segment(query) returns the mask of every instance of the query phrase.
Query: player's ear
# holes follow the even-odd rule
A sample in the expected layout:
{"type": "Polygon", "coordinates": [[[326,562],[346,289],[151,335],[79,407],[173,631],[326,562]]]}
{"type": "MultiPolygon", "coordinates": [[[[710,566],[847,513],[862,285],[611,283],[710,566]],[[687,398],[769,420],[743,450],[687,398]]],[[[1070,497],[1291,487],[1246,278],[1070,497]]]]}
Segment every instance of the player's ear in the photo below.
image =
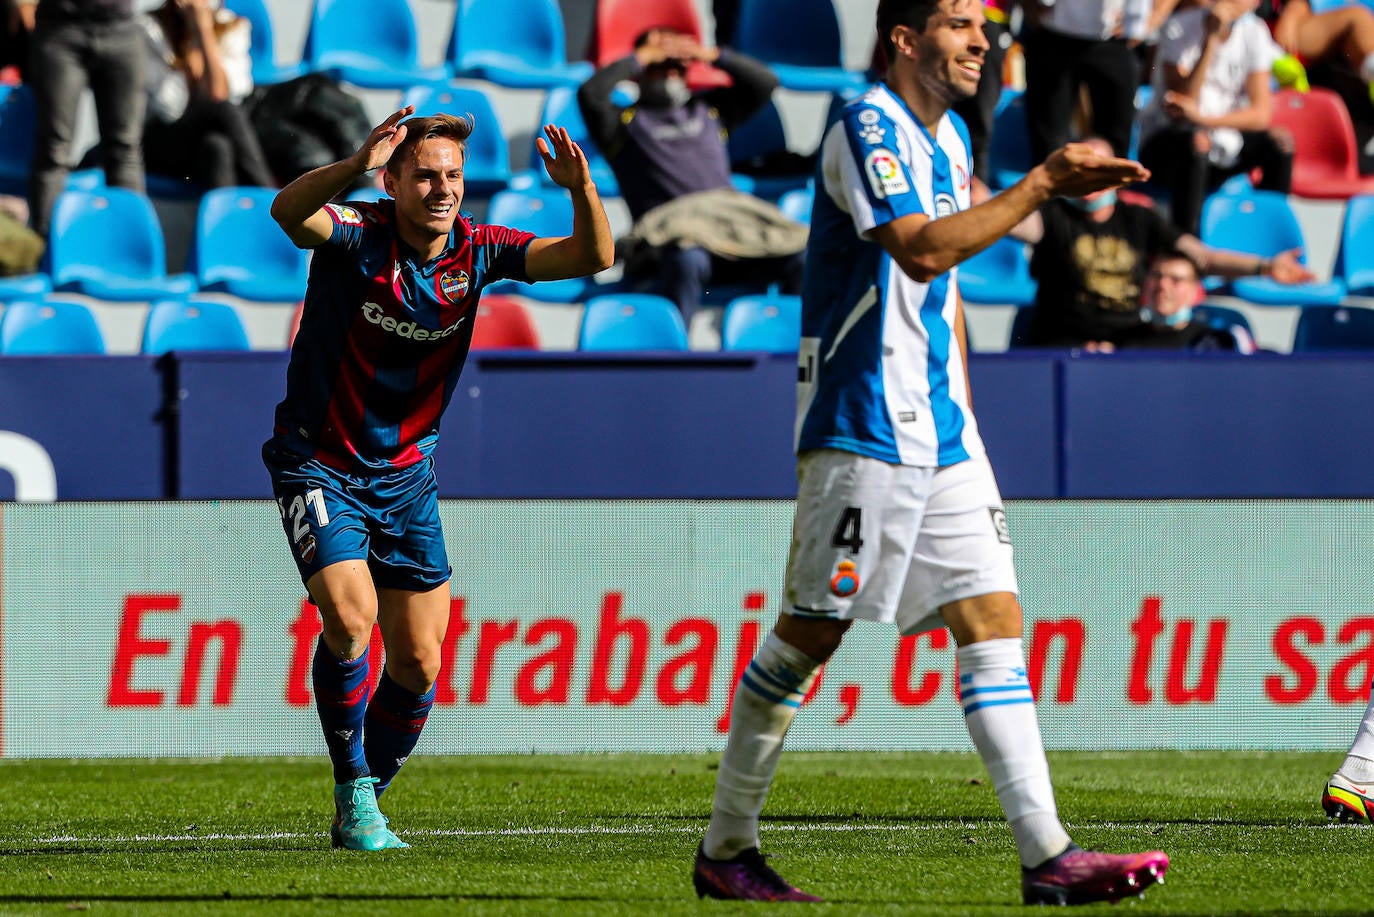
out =
{"type": "Polygon", "coordinates": [[[396,198],[395,189],[395,179],[393,174],[390,169],[383,168],[382,172],[383,188],[392,198],[396,198]]]}
{"type": "Polygon", "coordinates": [[[916,42],[917,32],[911,26],[899,24],[893,27],[890,37],[897,55],[911,59],[916,57],[916,42]]]}

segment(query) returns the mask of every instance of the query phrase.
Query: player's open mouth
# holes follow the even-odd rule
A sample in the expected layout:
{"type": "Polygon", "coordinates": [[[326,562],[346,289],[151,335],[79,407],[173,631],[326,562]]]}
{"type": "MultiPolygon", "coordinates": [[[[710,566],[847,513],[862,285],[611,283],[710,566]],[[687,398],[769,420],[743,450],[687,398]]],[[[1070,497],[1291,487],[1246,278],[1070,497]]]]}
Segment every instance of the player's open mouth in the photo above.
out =
{"type": "Polygon", "coordinates": [[[446,216],[453,208],[452,200],[441,203],[432,203],[427,206],[430,213],[436,216],[446,216]]]}
{"type": "Polygon", "coordinates": [[[983,62],[977,59],[971,59],[963,61],[956,62],[957,66],[975,76],[980,76],[983,62]]]}

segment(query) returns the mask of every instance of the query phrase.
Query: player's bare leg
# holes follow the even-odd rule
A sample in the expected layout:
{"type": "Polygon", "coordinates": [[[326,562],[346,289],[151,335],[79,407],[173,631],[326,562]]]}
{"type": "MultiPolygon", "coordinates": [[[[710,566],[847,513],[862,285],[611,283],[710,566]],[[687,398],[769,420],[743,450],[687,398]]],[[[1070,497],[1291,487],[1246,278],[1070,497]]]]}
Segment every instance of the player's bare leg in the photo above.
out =
{"type": "Polygon", "coordinates": [[[960,697],[969,733],[992,779],[998,798],[1010,823],[1022,865],[1023,899],[1025,903],[1078,904],[1104,900],[1113,901],[1140,892],[1153,883],[1162,881],[1169,859],[1161,851],[1123,855],[1084,851],[1072,843],[1059,820],[1028,679],[1022,642],[1022,611],[1014,593],[1001,592],[950,602],[940,610],[958,645],[957,656],[960,675],[960,697]]]}
{"type": "Polygon", "coordinates": [[[323,629],[312,667],[312,685],[334,772],[335,816],[330,829],[332,846],[358,850],[374,850],[406,846],[387,827],[386,821],[377,808],[374,787],[377,781],[368,771],[363,748],[363,735],[369,678],[367,649],[378,611],[377,594],[365,561],[347,560],[326,566],[311,577],[306,586],[321,612],[323,629]]]}
{"type": "Polygon", "coordinates": [[[759,851],[758,822],[781,752],[784,737],[818,669],[834,652],[851,622],[782,616],[742,677],[733,697],[729,740],[719,768],[711,822],[694,863],[693,882],[698,895],[724,899],[808,901],[821,900],[790,885],[769,866],[759,851]]]}

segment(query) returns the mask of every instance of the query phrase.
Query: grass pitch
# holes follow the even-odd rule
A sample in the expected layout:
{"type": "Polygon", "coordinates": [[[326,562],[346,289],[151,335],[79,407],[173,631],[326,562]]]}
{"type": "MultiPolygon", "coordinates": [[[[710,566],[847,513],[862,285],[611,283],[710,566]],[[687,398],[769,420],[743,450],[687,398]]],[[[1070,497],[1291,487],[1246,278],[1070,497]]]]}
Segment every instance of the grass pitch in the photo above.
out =
{"type": "MultiPolygon", "coordinates": [[[[828,900],[817,907],[697,902],[689,881],[690,860],[707,821],[717,756],[414,757],[382,803],[394,827],[413,849],[369,854],[331,851],[327,836],[331,783],[326,762],[314,759],[11,761],[0,764],[0,914],[210,914],[723,914],[796,913],[952,915],[1023,914],[1013,843],[977,757],[951,754],[787,754],[766,810],[763,845],[784,877],[828,900]]],[[[1369,914],[1373,908],[1364,879],[1374,835],[1369,827],[1327,825],[1319,807],[1320,791],[1340,755],[1269,753],[1057,753],[1050,756],[1062,816],[1080,845],[1112,850],[1164,849],[1172,857],[1166,885],[1116,907],[1093,905],[1079,911],[1170,915],[1369,914]]]]}

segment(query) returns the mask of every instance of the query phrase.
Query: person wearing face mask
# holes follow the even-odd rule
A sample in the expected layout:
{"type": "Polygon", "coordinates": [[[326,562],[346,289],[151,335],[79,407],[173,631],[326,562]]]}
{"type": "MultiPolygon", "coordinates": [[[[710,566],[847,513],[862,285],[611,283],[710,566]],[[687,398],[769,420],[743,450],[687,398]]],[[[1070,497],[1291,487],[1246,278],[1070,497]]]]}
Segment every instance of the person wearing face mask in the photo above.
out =
{"type": "Polygon", "coordinates": [[[638,37],[633,54],[600,69],[578,89],[578,103],[591,139],[608,159],[636,226],[635,239],[646,226],[653,226],[650,243],[627,255],[626,273],[676,302],[689,322],[708,284],[779,282],[783,292],[799,293],[805,232],[769,204],[733,190],[726,135],[767,103],[779,80],[764,63],[729,49],[704,47],[691,37],[665,28],[653,28],[638,37]],[[687,80],[690,67],[711,65],[731,77],[731,85],[694,93],[687,80]],[[726,253],[709,248],[712,237],[725,235],[789,240],[776,248],[771,241],[746,251],[726,253]],[[685,230],[681,223],[708,215],[714,221],[739,218],[729,233],[702,231],[700,223],[685,230]],[[636,81],[640,97],[630,106],[620,105],[613,94],[618,83],[636,81]],[[696,229],[701,239],[684,235],[696,229]],[[665,215],[660,209],[666,206],[676,208],[665,215]]]}
{"type": "MultiPolygon", "coordinates": [[[[1173,227],[1151,204],[1121,198],[1109,189],[1079,198],[1055,198],[1017,225],[1010,235],[1034,246],[1030,268],[1038,284],[1028,342],[1031,346],[1104,348],[1103,343],[1115,344],[1121,337],[1138,332],[1143,324],[1140,312],[1141,293],[1150,261],[1164,251],[1178,250],[1193,260],[1202,274],[1224,277],[1267,276],[1281,283],[1304,283],[1316,278],[1300,262],[1301,250],[1284,251],[1272,258],[1207,246],[1196,236],[1173,227]]],[[[1099,137],[1082,141],[1103,155],[1111,155],[1112,145],[1099,137]]]]}
{"type": "Polygon", "coordinates": [[[1231,352],[1254,353],[1254,341],[1243,327],[1220,328],[1194,318],[1194,308],[1204,300],[1205,292],[1198,267],[1190,257],[1179,250],[1162,252],[1153,259],[1146,274],[1141,296],[1141,327],[1122,336],[1117,343],[1117,349],[1164,349],[1203,352],[1231,352]]]}

